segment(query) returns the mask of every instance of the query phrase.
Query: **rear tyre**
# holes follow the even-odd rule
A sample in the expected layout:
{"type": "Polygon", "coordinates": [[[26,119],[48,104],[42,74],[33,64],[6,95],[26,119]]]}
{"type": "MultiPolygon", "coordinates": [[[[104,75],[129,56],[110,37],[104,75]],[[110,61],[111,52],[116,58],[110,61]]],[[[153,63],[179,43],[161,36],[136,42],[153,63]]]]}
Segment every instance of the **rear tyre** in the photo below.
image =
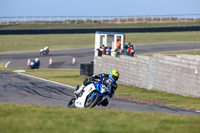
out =
{"type": "Polygon", "coordinates": [[[75,98],[71,98],[71,100],[69,101],[67,106],[73,108],[75,107],[75,101],[76,99],[75,98]]]}

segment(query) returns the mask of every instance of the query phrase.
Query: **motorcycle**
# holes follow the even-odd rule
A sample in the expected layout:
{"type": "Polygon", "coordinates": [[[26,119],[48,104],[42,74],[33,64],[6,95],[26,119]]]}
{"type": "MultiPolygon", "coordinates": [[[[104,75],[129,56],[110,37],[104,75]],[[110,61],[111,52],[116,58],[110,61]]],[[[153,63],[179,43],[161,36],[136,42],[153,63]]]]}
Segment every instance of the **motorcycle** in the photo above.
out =
{"type": "Polygon", "coordinates": [[[36,62],[32,61],[31,60],[29,67],[28,65],[28,69],[36,69],[36,62]]]}
{"type": "MultiPolygon", "coordinates": [[[[96,105],[100,105],[107,97],[111,92],[111,90],[103,84],[103,78],[99,78],[101,79],[98,81],[96,81],[86,86],[82,91],[77,98],[73,97],[68,103],[68,107],[85,108],[92,108],[96,106],[96,105]]],[[[78,84],[75,90],[76,91],[79,87],[79,85],[78,84]]]]}
{"type": "Polygon", "coordinates": [[[36,59],[33,61],[31,61],[29,67],[28,65],[28,69],[39,69],[40,65],[40,61],[36,59]]]}
{"type": "Polygon", "coordinates": [[[49,54],[49,50],[48,47],[43,48],[45,49],[40,49],[40,55],[48,55],[49,54]]]}

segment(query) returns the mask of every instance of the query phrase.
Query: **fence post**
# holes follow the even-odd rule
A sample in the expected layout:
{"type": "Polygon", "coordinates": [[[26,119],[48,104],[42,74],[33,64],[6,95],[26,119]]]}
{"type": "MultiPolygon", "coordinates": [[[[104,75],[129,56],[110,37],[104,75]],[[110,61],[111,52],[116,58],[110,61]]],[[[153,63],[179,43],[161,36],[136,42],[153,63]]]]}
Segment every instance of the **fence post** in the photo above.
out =
{"type": "Polygon", "coordinates": [[[101,23],[103,23],[103,17],[101,15],[101,23]]]}
{"type": "Polygon", "coordinates": [[[179,22],[179,15],[177,15],[177,22],[179,22]]]}
{"type": "Polygon", "coordinates": [[[0,18],[0,26],[1,24],[1,16],[0,18]]]}
{"type": "Polygon", "coordinates": [[[162,14],[160,17],[160,21],[162,24],[162,14]]]}
{"type": "Polygon", "coordinates": [[[7,25],[9,25],[9,17],[7,17],[7,25]]]}
{"type": "Polygon", "coordinates": [[[127,15],[127,21],[125,22],[129,23],[128,22],[129,17],[127,15]]]}
{"type": "Polygon", "coordinates": [[[68,25],[68,15],[66,18],[66,22],[68,25]]]}
{"type": "Polygon", "coordinates": [[[196,14],[194,14],[194,21],[196,21],[196,14]]]}
{"type": "Polygon", "coordinates": [[[92,25],[94,22],[94,16],[92,16],[92,25]]]}
{"type": "Polygon", "coordinates": [[[77,24],[77,15],[75,18],[75,24],[77,24]]]}
{"type": "Polygon", "coordinates": [[[137,21],[137,16],[135,16],[135,24],[137,21]]]}
{"type": "Polygon", "coordinates": [[[17,16],[15,21],[17,22],[15,22],[17,25],[18,19],[18,18],[17,16]]]}
{"type": "Polygon", "coordinates": [[[186,13],[186,23],[188,19],[188,15],[186,13]]]}
{"type": "Polygon", "coordinates": [[[154,23],[154,16],[152,14],[152,23],[154,23]]]}
{"type": "Polygon", "coordinates": [[[84,15],[84,24],[86,24],[86,17],[84,15]]]}

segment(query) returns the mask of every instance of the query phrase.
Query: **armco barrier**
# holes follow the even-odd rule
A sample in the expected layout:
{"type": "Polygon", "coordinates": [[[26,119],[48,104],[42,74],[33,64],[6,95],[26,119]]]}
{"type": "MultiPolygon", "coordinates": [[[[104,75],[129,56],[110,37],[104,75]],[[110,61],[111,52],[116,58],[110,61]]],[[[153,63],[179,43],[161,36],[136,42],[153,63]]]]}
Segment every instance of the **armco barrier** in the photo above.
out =
{"type": "Polygon", "coordinates": [[[173,32],[190,31],[200,31],[200,25],[196,25],[198,26],[179,26],[161,27],[152,27],[134,28],[76,28],[58,29],[1,29],[0,31],[0,35],[9,35],[32,34],[73,34],[90,33],[95,33],[96,31],[105,32],[114,32],[131,33],[137,33],[144,32],[142,33],[149,32],[173,32]]]}

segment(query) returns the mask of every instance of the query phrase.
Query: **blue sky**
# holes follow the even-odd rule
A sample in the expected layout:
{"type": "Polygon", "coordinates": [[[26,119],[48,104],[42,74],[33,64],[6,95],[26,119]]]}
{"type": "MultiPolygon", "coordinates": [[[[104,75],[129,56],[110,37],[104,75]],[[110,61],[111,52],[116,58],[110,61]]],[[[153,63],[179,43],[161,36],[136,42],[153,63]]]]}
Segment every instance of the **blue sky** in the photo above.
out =
{"type": "Polygon", "coordinates": [[[0,16],[123,16],[146,15],[166,15],[187,14],[200,14],[200,0],[0,0],[0,16]]]}

